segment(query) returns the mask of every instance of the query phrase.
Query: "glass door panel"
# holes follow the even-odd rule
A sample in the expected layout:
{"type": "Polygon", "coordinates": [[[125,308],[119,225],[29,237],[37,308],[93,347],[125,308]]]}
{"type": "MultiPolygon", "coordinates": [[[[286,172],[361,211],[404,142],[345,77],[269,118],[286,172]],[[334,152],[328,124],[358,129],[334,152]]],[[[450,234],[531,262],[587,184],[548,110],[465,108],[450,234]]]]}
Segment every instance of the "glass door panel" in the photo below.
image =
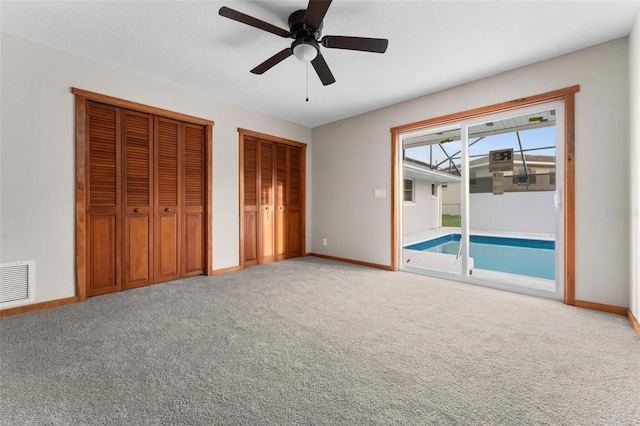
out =
{"type": "Polygon", "coordinates": [[[460,242],[461,210],[460,127],[452,127],[444,129],[436,129],[404,137],[402,141],[402,234],[403,240],[401,261],[404,269],[425,270],[447,273],[460,274],[461,266],[460,242]]]}
{"type": "Polygon", "coordinates": [[[553,204],[557,189],[556,109],[546,109],[492,121],[485,121],[468,127],[468,198],[469,258],[468,263],[472,277],[544,290],[554,290],[556,273],[556,211],[553,204]]]}

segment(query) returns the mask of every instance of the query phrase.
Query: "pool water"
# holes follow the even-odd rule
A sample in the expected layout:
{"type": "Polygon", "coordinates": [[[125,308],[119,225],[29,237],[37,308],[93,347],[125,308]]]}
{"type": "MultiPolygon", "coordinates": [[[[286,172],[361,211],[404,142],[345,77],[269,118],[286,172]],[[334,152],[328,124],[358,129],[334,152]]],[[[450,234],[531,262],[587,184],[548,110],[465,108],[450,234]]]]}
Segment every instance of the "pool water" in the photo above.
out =
{"type": "MultiPolygon", "coordinates": [[[[555,241],[471,235],[469,247],[470,255],[474,260],[474,268],[491,270],[546,279],[555,280],[555,241]]],[[[460,234],[450,234],[445,236],[411,245],[405,247],[406,249],[417,250],[454,255],[458,253],[460,241],[460,234]]]]}

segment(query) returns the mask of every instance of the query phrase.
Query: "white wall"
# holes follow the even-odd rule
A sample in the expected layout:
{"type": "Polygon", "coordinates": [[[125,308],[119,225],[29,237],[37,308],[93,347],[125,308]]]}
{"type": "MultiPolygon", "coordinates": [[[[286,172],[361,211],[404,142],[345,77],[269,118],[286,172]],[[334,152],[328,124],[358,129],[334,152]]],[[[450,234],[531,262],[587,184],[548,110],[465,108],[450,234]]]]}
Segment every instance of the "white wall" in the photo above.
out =
{"type": "Polygon", "coordinates": [[[546,191],[534,191],[530,192],[507,192],[501,195],[494,195],[490,193],[476,193],[470,194],[469,209],[470,230],[517,232],[546,234],[555,235],[556,231],[556,223],[554,205],[554,192],[546,191]]]}
{"type": "Polygon", "coordinates": [[[629,38],[630,66],[630,118],[630,141],[631,145],[630,162],[630,187],[631,191],[630,212],[631,241],[630,246],[630,308],[636,319],[640,320],[640,12],[637,17],[629,38]]]}
{"type": "Polygon", "coordinates": [[[629,150],[629,85],[628,40],[624,38],[532,65],[313,129],[314,157],[312,252],[386,265],[391,265],[391,199],[373,198],[373,188],[385,188],[391,194],[391,147],[390,128],[400,125],[580,84],[581,90],[576,95],[576,299],[620,306],[628,306],[629,245],[629,220],[605,214],[628,206],[629,162],[615,160],[627,157],[629,150]],[[602,169],[603,160],[609,153],[613,157],[605,173],[602,169]],[[325,247],[317,242],[327,236],[331,243],[325,247]]]}
{"type": "Polygon", "coordinates": [[[238,126],[308,143],[307,172],[307,251],[387,265],[391,264],[391,145],[389,129],[399,125],[578,84],[582,86],[576,97],[576,299],[628,307],[631,297],[634,315],[640,318],[640,258],[640,226],[637,215],[617,215],[610,212],[638,211],[640,192],[640,132],[638,120],[629,120],[629,104],[634,118],[640,115],[639,17],[629,40],[621,39],[313,129],[280,120],[102,64],[4,34],[0,35],[0,138],[1,148],[0,181],[0,262],[36,259],[38,271],[37,302],[73,296],[75,288],[74,265],[74,98],[70,91],[71,86],[162,108],[214,120],[214,269],[238,265],[238,126]],[[606,174],[597,173],[607,152],[614,156],[615,166],[607,167],[606,174]],[[386,189],[387,198],[373,198],[376,187],[386,189]],[[631,152],[631,161],[615,162],[631,152]],[[321,245],[322,237],[329,239],[327,247],[321,245]],[[629,146],[630,129],[633,149],[629,146]]]}
{"type": "Polygon", "coordinates": [[[0,215],[1,245],[0,261],[7,262],[35,259],[37,270],[36,303],[75,295],[74,246],[75,242],[74,135],[75,103],[70,88],[74,87],[215,121],[213,139],[213,264],[214,270],[239,265],[239,188],[238,127],[244,128],[298,141],[309,144],[307,163],[307,229],[311,229],[311,129],[261,114],[125,71],[2,33],[0,43],[2,69],[0,86],[1,94],[1,206],[0,215]]]}
{"type": "Polygon", "coordinates": [[[409,205],[405,204],[403,222],[403,230],[404,234],[409,234],[440,227],[440,215],[439,198],[432,195],[431,188],[432,182],[421,179],[415,179],[415,203],[409,205]]]}

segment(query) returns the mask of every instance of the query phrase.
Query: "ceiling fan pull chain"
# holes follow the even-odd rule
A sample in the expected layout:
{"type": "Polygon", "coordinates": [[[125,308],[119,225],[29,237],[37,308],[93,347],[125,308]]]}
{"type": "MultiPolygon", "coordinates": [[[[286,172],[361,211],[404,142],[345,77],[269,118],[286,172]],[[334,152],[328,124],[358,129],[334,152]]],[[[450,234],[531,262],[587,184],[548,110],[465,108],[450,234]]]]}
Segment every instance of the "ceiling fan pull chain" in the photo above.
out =
{"type": "Polygon", "coordinates": [[[308,95],[309,91],[308,82],[309,78],[308,76],[309,62],[307,62],[306,65],[306,102],[310,101],[309,100],[309,96],[308,95]]]}

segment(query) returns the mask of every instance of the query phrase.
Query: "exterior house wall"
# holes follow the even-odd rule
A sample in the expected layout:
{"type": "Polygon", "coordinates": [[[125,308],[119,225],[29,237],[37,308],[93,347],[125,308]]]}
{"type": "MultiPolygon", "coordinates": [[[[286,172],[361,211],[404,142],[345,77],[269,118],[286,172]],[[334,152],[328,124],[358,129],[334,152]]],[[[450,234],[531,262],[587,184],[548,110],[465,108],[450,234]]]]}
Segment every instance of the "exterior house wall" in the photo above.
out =
{"type": "Polygon", "coordinates": [[[546,92],[578,84],[581,90],[575,96],[576,176],[576,259],[576,298],[580,300],[626,307],[629,303],[629,218],[614,218],[607,215],[606,211],[628,207],[629,164],[625,161],[607,169],[607,179],[594,171],[602,168],[603,141],[607,141],[606,150],[627,158],[629,151],[629,49],[627,37],[596,46],[434,93],[313,129],[314,157],[312,252],[384,265],[391,265],[391,198],[374,198],[372,188],[383,188],[391,195],[391,147],[390,128],[409,123],[546,92]],[[333,244],[321,246],[322,238],[328,238],[333,244]]]}
{"type": "Polygon", "coordinates": [[[75,99],[70,89],[74,87],[215,121],[213,132],[213,269],[220,269],[239,265],[239,167],[238,128],[244,128],[307,143],[307,229],[311,229],[311,132],[309,128],[232,105],[132,73],[2,33],[0,41],[2,70],[0,78],[2,124],[1,129],[1,262],[36,260],[36,303],[75,296],[75,99]]]}
{"type": "Polygon", "coordinates": [[[433,196],[431,190],[432,182],[422,179],[415,178],[414,182],[415,188],[415,203],[405,203],[404,207],[403,228],[403,233],[408,234],[438,228],[441,222],[440,217],[440,200],[438,196],[433,196]]]}

